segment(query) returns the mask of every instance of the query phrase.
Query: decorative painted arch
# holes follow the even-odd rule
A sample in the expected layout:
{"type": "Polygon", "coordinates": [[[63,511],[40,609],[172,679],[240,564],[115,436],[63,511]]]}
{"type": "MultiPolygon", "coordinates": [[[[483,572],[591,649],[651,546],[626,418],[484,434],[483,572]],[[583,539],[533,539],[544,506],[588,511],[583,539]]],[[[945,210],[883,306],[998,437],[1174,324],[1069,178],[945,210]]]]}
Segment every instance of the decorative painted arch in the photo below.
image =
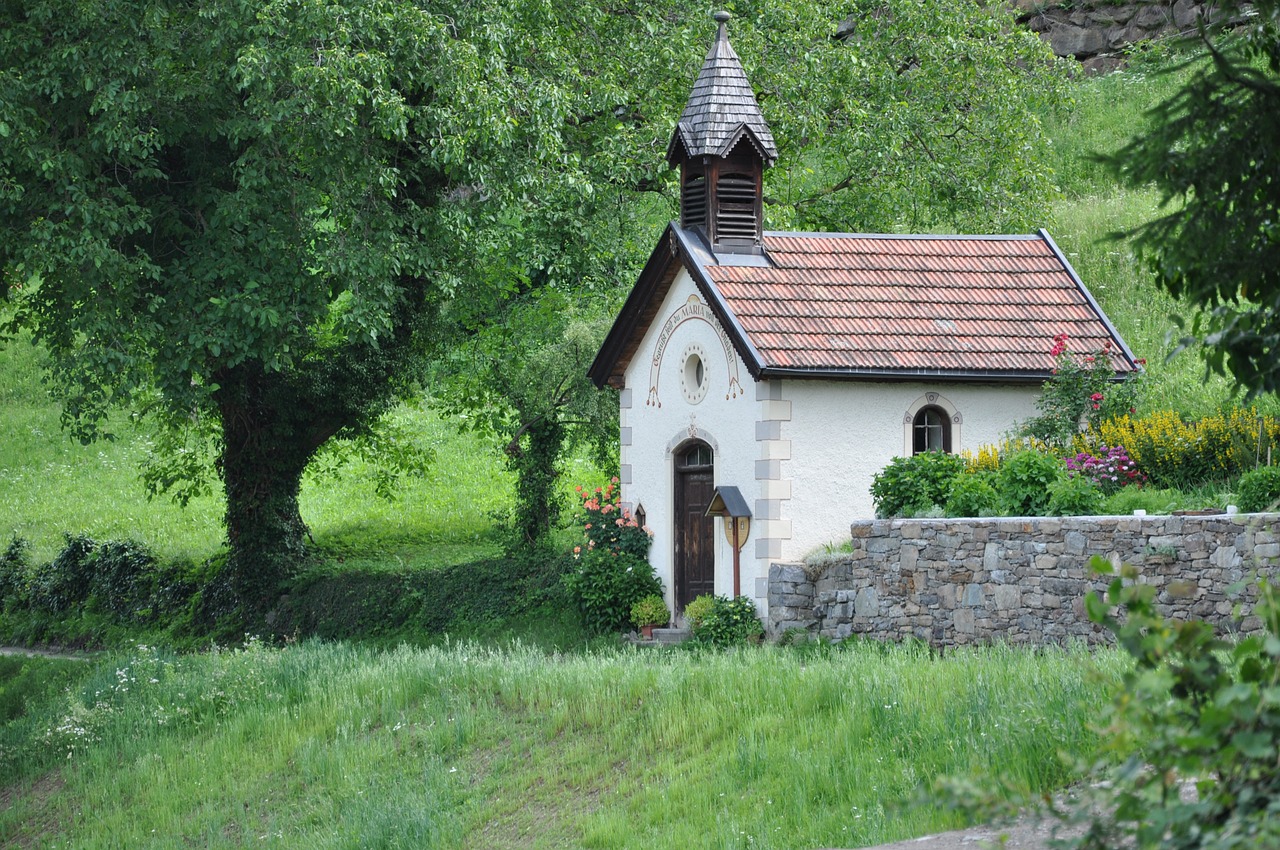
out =
{"type": "Polygon", "coordinates": [[[930,391],[920,396],[907,407],[903,417],[903,456],[910,457],[914,452],[913,427],[917,416],[923,409],[931,407],[938,409],[943,413],[950,427],[950,441],[951,451],[958,452],[962,446],[962,434],[963,416],[959,409],[948,399],[940,393],[930,391]]]}
{"type": "MultiPolygon", "coordinates": [[[[727,363],[727,382],[726,399],[736,398],[745,394],[740,379],[736,354],[729,336],[717,321],[711,308],[700,300],[697,295],[690,295],[686,302],[670,314],[662,326],[653,350],[650,366],[649,387],[646,402],[648,406],[662,407],[659,392],[659,381],[662,363],[668,345],[678,327],[689,321],[701,321],[711,327],[720,343],[727,363]]],[[[691,356],[706,357],[700,346],[693,346],[684,352],[685,360],[691,356]]],[[[695,404],[702,399],[699,394],[696,402],[687,391],[685,397],[695,404]]]]}

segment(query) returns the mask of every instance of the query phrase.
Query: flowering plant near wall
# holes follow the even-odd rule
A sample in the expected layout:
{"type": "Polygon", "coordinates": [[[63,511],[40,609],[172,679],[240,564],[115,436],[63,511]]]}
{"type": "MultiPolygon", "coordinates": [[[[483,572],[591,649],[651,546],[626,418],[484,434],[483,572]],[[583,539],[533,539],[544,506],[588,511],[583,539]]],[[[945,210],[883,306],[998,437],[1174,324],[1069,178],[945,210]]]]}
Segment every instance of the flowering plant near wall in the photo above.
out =
{"type": "Polygon", "coordinates": [[[1139,401],[1141,372],[1128,374],[1123,380],[1116,381],[1112,360],[1112,343],[1108,340],[1102,349],[1080,355],[1071,351],[1067,333],[1055,335],[1050,353],[1056,359],[1052,375],[1045,383],[1036,404],[1041,414],[1024,425],[1024,433],[1059,447],[1068,447],[1082,428],[1095,426],[1105,420],[1135,412],[1139,401]]]}
{"type": "Polygon", "coordinates": [[[582,502],[575,519],[582,527],[582,543],[574,548],[575,559],[580,559],[583,553],[598,550],[615,555],[627,555],[642,559],[647,558],[652,536],[651,530],[647,527],[641,527],[629,511],[622,507],[618,480],[615,476],[604,488],[589,489],[579,486],[574,488],[582,502]]]}
{"type": "Polygon", "coordinates": [[[578,608],[585,627],[590,631],[598,633],[622,631],[629,627],[632,607],[643,597],[662,594],[662,585],[647,560],[652,534],[647,527],[642,527],[630,513],[621,506],[618,479],[614,478],[606,487],[593,490],[580,487],[575,488],[582,502],[577,518],[582,526],[582,542],[572,550],[576,566],[566,574],[565,583],[578,608]]]}
{"type": "Polygon", "coordinates": [[[1106,493],[1114,492],[1124,486],[1144,484],[1148,478],[1129,455],[1124,446],[1117,445],[1112,447],[1100,446],[1097,455],[1084,451],[1065,459],[1065,463],[1071,477],[1082,476],[1090,480],[1106,493]]]}
{"type": "Polygon", "coordinates": [[[1196,487],[1212,481],[1219,481],[1280,460],[1280,419],[1262,413],[1255,407],[1231,407],[1194,421],[1188,421],[1172,410],[1155,411],[1140,417],[1124,415],[1098,423],[1074,439],[1074,451],[1099,454],[1105,446],[1124,445],[1130,456],[1150,478],[1152,484],[1161,487],[1196,487]]]}

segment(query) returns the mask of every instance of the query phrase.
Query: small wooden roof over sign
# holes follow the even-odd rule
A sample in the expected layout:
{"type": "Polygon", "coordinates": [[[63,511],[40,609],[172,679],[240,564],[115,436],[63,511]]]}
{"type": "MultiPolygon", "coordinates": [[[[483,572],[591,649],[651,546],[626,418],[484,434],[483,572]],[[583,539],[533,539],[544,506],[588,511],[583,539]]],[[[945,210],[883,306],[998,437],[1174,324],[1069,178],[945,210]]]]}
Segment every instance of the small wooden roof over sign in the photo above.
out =
{"type": "Polygon", "coordinates": [[[755,379],[777,377],[870,380],[932,380],[1039,383],[1053,374],[1052,338],[1065,332],[1073,351],[1106,351],[1118,375],[1140,369],[1134,356],[1047,232],[1008,236],[954,236],[765,232],[763,257],[716,256],[698,231],[671,224],[655,249],[588,373],[596,384],[622,387],[625,371],[681,268],[687,270],[755,379]]]}

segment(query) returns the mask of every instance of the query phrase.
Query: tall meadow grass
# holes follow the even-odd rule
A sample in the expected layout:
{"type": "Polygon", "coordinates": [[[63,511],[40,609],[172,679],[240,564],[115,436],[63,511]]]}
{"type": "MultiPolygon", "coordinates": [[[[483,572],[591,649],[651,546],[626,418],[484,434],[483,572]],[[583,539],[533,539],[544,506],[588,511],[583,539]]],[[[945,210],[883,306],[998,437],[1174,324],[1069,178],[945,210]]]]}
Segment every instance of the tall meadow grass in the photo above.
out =
{"type": "Polygon", "coordinates": [[[1095,746],[1088,726],[1124,662],[1115,651],[992,649],[951,652],[943,659],[918,648],[867,644],[840,648],[762,649],[726,654],[606,652],[548,656],[526,649],[499,651],[468,644],[377,653],[340,644],[268,648],[252,640],[242,648],[182,658],[143,646],[105,661],[80,687],[0,738],[6,771],[21,784],[43,774],[62,785],[57,795],[21,794],[0,815],[0,842],[56,847],[207,847],[624,848],[864,846],[960,825],[952,812],[905,806],[920,786],[943,774],[995,774],[1031,792],[1056,788],[1069,778],[1058,752],[1085,755],[1095,746]]]}

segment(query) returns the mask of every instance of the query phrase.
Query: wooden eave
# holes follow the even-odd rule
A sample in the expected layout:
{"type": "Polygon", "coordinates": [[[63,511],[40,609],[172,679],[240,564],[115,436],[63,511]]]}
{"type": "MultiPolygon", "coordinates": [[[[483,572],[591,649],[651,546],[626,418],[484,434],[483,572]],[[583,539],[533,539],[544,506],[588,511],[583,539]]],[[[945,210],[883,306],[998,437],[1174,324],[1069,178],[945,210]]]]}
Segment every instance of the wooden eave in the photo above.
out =
{"type": "Polygon", "coordinates": [[[771,152],[762,141],[756,131],[748,123],[742,122],[727,134],[723,142],[713,149],[710,148],[696,155],[689,152],[694,144],[687,136],[687,129],[683,123],[677,125],[668,146],[667,155],[667,163],[673,167],[677,166],[683,161],[699,157],[714,156],[722,158],[729,157],[737,145],[745,138],[758,156],[766,166],[772,166],[776,159],[776,154],[771,152]]]}
{"type": "Polygon", "coordinates": [[[706,274],[702,262],[695,254],[700,251],[710,257],[715,256],[696,232],[685,230],[672,221],[663,233],[586,374],[598,388],[608,385],[620,390],[625,387],[625,372],[634,357],[647,330],[656,318],[675,279],[682,268],[688,271],[696,287],[729,337],[753,378],[759,378],[763,364],[761,358],[728,308],[720,294],[706,274]]]}

